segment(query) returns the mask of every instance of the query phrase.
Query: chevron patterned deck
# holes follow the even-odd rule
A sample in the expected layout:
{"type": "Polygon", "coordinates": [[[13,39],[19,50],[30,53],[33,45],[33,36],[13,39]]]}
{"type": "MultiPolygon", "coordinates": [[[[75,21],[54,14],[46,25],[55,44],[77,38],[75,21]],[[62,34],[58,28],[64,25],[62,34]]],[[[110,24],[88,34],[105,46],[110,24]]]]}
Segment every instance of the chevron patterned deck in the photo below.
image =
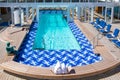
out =
{"type": "Polygon", "coordinates": [[[50,67],[54,66],[57,62],[58,61],[62,62],[60,63],[64,63],[68,66],[81,66],[91,64],[96,62],[100,62],[98,61],[102,60],[102,57],[98,55],[94,54],[93,49],[93,47],[85,36],[80,30],[74,23],[75,22],[71,22],[68,24],[76,39],[81,47],[81,49],[79,50],[33,50],[32,48],[34,41],[36,33],[37,27],[37,23],[32,23],[29,33],[27,34],[22,44],[21,45],[20,49],[19,47],[19,52],[18,56],[15,57],[15,61],[17,61],[17,62],[29,65],[43,67],[50,67]]]}

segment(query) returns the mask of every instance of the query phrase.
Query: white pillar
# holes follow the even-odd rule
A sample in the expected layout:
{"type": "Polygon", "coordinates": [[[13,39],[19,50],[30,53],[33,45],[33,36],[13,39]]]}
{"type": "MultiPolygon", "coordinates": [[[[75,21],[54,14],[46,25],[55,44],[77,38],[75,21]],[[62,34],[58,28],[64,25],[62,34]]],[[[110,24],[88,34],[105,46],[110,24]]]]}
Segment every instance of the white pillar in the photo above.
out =
{"type": "Polygon", "coordinates": [[[91,11],[91,22],[93,22],[94,10],[94,8],[92,6],[90,13],[91,11]]]}
{"type": "Polygon", "coordinates": [[[36,18],[38,20],[36,20],[39,24],[39,7],[37,7],[36,10],[37,11],[36,18]]]}
{"type": "Polygon", "coordinates": [[[86,22],[87,15],[86,10],[86,8],[84,8],[84,12],[85,22],[86,22]]]}
{"type": "Polygon", "coordinates": [[[80,7],[78,5],[77,10],[77,16],[79,20],[80,18],[80,7]]]}
{"type": "Polygon", "coordinates": [[[24,11],[25,10],[21,9],[21,26],[25,25],[24,24],[24,11]]]}
{"type": "Polygon", "coordinates": [[[105,8],[105,20],[107,23],[107,5],[105,8]]]}
{"type": "Polygon", "coordinates": [[[111,10],[111,19],[110,23],[114,22],[113,21],[114,16],[113,18],[114,12],[114,7],[112,7],[111,10]]]}
{"type": "Polygon", "coordinates": [[[26,8],[26,21],[28,21],[29,17],[29,10],[27,6],[26,8]]]}
{"type": "Polygon", "coordinates": [[[20,6],[19,9],[19,16],[20,22],[20,26],[23,26],[24,24],[24,12],[22,8],[20,6]]]}
{"type": "Polygon", "coordinates": [[[81,7],[81,16],[85,16],[84,15],[83,12],[84,14],[84,9],[85,8],[81,7]]]}
{"type": "Polygon", "coordinates": [[[13,25],[14,23],[14,17],[13,13],[14,11],[14,7],[11,7],[11,20],[13,25]]]}
{"type": "Polygon", "coordinates": [[[32,22],[34,19],[34,8],[32,6],[32,22]]]}
{"type": "Polygon", "coordinates": [[[67,11],[67,22],[71,21],[70,20],[70,8],[68,6],[67,11]]]}
{"type": "Polygon", "coordinates": [[[74,18],[74,8],[72,8],[72,21],[74,18]]]}
{"type": "Polygon", "coordinates": [[[20,26],[22,26],[22,21],[21,16],[22,10],[21,12],[21,7],[19,7],[19,14],[20,22],[20,26]]]}

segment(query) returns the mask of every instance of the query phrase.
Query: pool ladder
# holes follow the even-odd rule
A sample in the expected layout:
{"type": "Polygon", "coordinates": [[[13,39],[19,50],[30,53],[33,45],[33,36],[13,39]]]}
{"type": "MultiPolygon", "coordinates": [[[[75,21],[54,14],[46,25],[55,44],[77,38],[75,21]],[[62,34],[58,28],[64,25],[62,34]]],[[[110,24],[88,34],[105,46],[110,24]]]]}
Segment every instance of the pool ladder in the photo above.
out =
{"type": "Polygon", "coordinates": [[[99,40],[104,36],[100,37],[100,31],[98,34],[93,37],[90,41],[92,44],[94,49],[97,47],[95,46],[99,46],[99,40]]]}

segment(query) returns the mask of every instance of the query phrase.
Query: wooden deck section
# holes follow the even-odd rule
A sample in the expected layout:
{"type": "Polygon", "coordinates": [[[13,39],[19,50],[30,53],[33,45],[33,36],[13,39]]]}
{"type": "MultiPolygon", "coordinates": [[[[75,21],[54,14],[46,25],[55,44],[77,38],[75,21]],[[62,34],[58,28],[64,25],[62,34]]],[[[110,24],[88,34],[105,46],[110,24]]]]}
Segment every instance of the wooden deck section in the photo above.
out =
{"type": "MultiPolygon", "coordinates": [[[[0,53],[1,57],[0,55],[1,58],[4,56],[4,59],[6,60],[1,60],[0,65],[1,65],[2,69],[1,67],[0,70],[4,70],[3,69],[10,72],[17,74],[22,75],[19,79],[19,77],[14,77],[12,76],[12,79],[11,76],[9,78],[5,79],[6,78],[0,78],[1,79],[5,80],[16,79],[14,80],[18,79],[23,80],[23,76],[34,77],[34,78],[45,79],[72,79],[76,78],[76,79],[79,78],[78,80],[81,78],[81,80],[83,79],[84,80],[89,79],[89,78],[93,80],[100,79],[98,78],[103,77],[103,79],[105,75],[103,74],[99,74],[105,72],[106,72],[106,71],[114,69],[117,65],[118,67],[120,63],[120,60],[119,49],[115,48],[115,46],[111,44],[108,45],[107,43],[106,45],[102,42],[105,41],[109,43],[109,42],[105,37],[103,38],[97,42],[100,43],[98,44],[100,45],[95,47],[95,53],[100,53],[103,59],[103,60],[97,63],[92,64],[90,65],[78,67],[77,65],[77,67],[73,67],[73,68],[75,71],[75,73],[68,74],[62,75],[56,75],[52,72],[50,68],[41,68],[37,67],[29,66],[22,64],[20,64],[11,60],[13,57],[13,56],[9,58],[8,56],[4,55],[2,55],[0,53]],[[116,52],[112,53],[109,48],[110,45],[110,47],[115,49],[116,52]],[[103,76],[99,76],[96,74],[102,75],[103,76]],[[97,76],[93,76],[93,75],[97,75],[97,76]],[[88,77],[91,76],[93,77],[88,77]],[[85,77],[87,78],[82,78],[85,77]],[[106,46],[107,44],[108,46],[106,46]]],[[[82,31],[91,42],[92,42],[93,37],[97,35],[98,33],[91,25],[86,23],[82,23],[77,20],[75,20],[75,23],[79,26],[82,31]]],[[[18,42],[20,38],[20,37],[19,38],[17,34],[13,35],[15,36],[14,39],[15,41],[16,39],[16,42],[12,45],[17,45],[17,40],[18,42]],[[15,35],[17,35],[17,37],[16,37],[15,35]]],[[[116,80],[118,80],[120,73],[119,71],[118,77],[117,75],[116,80]]],[[[2,71],[0,72],[3,73],[2,76],[7,74],[2,71]]],[[[20,36],[21,34],[24,34],[25,33],[22,33],[18,35],[20,36]]],[[[109,73],[108,75],[108,77],[110,73],[108,72],[109,73]]],[[[118,69],[119,70],[120,72],[120,69],[118,69]]],[[[115,80],[115,78],[113,79],[115,80]]],[[[103,80],[105,80],[104,78],[103,80]]],[[[0,76],[1,77],[1,74],[0,76]]]]}

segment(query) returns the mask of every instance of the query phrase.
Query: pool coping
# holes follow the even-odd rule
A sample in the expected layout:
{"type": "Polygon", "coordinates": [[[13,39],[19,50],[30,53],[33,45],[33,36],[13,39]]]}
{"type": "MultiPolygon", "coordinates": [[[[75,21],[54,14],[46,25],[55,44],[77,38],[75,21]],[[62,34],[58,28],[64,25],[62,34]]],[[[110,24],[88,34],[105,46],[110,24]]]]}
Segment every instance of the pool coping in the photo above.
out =
{"type": "Polygon", "coordinates": [[[119,65],[120,63],[120,61],[116,59],[114,59],[109,53],[107,56],[103,55],[103,57],[104,57],[102,61],[88,65],[84,66],[80,66],[72,67],[72,68],[75,72],[76,73],[67,74],[57,75],[52,72],[52,68],[46,68],[40,67],[30,66],[23,64],[21,64],[11,60],[11,61],[6,62],[1,64],[0,65],[5,71],[11,72],[19,75],[24,76],[35,78],[48,79],[72,79],[86,77],[99,74],[107,71],[119,65]]]}

